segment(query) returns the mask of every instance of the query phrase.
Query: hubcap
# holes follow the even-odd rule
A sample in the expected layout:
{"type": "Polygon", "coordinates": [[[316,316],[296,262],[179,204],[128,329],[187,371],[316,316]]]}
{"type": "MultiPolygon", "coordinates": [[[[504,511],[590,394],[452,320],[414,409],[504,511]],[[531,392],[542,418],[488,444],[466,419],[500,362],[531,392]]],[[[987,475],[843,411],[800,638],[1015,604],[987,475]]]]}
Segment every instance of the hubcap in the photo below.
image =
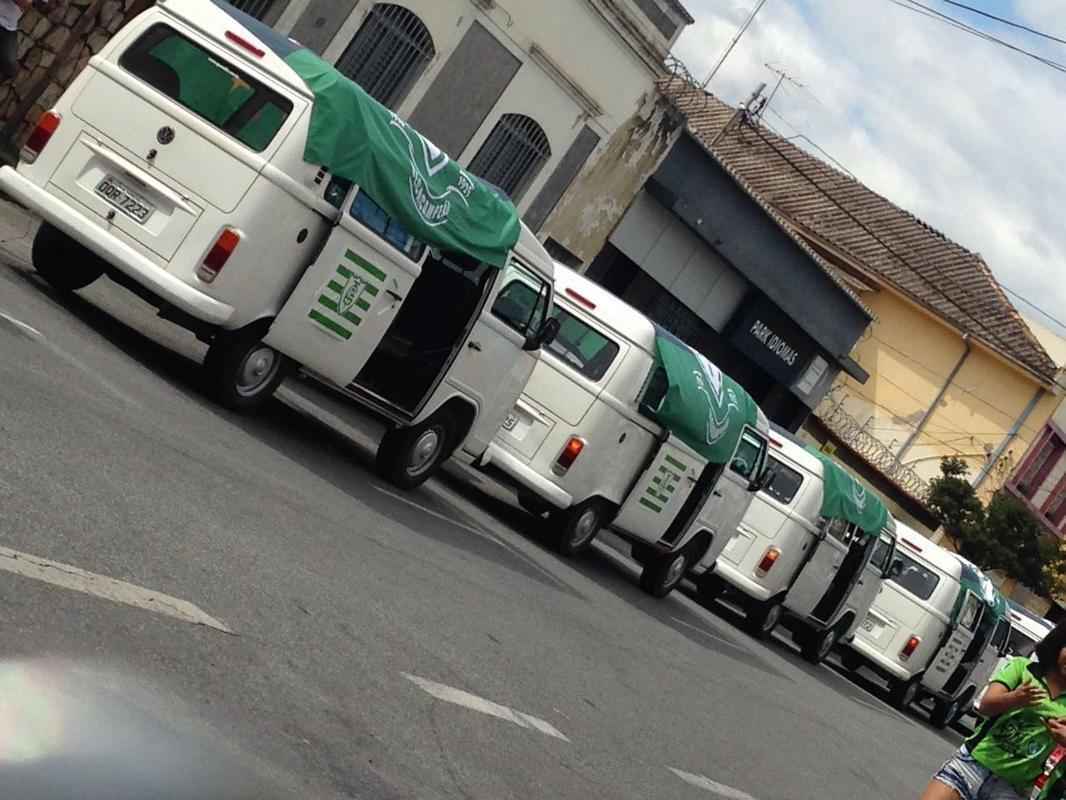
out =
{"type": "Polygon", "coordinates": [[[686,559],[683,554],[679,554],[671,563],[667,571],[665,583],[666,587],[671,587],[681,580],[685,571],[686,563],[686,559]]]}
{"type": "Polygon", "coordinates": [[[818,654],[821,658],[825,658],[829,653],[835,643],[836,637],[835,630],[830,630],[824,634],[820,642],[818,650],[818,654]]]}
{"type": "Polygon", "coordinates": [[[264,345],[260,345],[248,353],[241,365],[237,378],[237,392],[242,396],[248,397],[253,396],[272,380],[280,365],[280,358],[276,351],[264,345]]]}
{"type": "Polygon", "coordinates": [[[774,629],[780,620],[782,612],[782,608],[780,604],[774,604],[767,612],[763,622],[762,631],[767,634],[774,629]]]}
{"type": "Polygon", "coordinates": [[[432,464],[441,447],[443,439],[440,431],[436,428],[430,428],[423,432],[414,443],[411,452],[407,471],[412,475],[418,475],[432,464]]]}
{"type": "Polygon", "coordinates": [[[571,539],[571,545],[577,548],[593,538],[597,531],[599,526],[598,515],[594,508],[587,508],[580,516],[573,526],[573,535],[571,539]]]}

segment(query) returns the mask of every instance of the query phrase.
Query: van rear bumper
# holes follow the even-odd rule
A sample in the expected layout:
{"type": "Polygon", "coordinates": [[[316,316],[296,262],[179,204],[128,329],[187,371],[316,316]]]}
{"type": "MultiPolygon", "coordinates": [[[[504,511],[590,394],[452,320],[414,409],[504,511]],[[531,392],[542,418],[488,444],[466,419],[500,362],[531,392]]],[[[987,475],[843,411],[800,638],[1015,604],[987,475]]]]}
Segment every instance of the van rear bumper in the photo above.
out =
{"type": "Polygon", "coordinates": [[[916,672],[912,672],[901,665],[894,659],[888,656],[882,651],[877,649],[865,641],[860,636],[856,636],[849,645],[853,650],[867,660],[876,668],[887,676],[902,681],[909,680],[916,672]]]}
{"type": "Polygon", "coordinates": [[[569,508],[574,502],[571,495],[537,472],[494,442],[489,446],[482,458],[483,462],[497,468],[514,481],[558,508],[563,509],[569,508]]]}
{"type": "Polygon", "coordinates": [[[57,228],[169,304],[204,322],[222,326],[234,316],[235,309],[208,296],[153,263],[124,242],[84,217],[70,206],[27,179],[11,167],[2,167],[0,171],[0,188],[57,228]]]}

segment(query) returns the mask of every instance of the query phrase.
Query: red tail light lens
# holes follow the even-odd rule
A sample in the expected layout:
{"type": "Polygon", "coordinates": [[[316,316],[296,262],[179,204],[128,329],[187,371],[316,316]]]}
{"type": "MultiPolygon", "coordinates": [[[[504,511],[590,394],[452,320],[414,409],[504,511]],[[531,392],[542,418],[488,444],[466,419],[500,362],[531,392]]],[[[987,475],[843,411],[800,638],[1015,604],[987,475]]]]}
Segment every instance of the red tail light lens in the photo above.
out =
{"type": "Polygon", "coordinates": [[[197,275],[203,282],[212,283],[224,267],[241,241],[240,233],[231,228],[225,228],[220,235],[202,263],[197,269],[197,275]]]}
{"type": "Polygon", "coordinates": [[[773,568],[780,556],[781,552],[777,547],[770,547],[766,551],[757,568],[757,573],[760,577],[764,577],[773,568]]]}
{"type": "Polygon", "coordinates": [[[921,642],[920,637],[912,635],[903,648],[900,653],[901,660],[908,660],[918,648],[921,642]]]}
{"type": "Polygon", "coordinates": [[[30,164],[34,163],[47,145],[59,127],[62,119],[60,115],[52,111],[48,111],[41,116],[34,130],[30,135],[20,153],[20,160],[25,163],[30,164]]]}
{"type": "Polygon", "coordinates": [[[584,440],[577,437],[571,437],[567,442],[554,465],[553,470],[557,475],[565,474],[576,460],[583,450],[585,444],[584,440]]]}

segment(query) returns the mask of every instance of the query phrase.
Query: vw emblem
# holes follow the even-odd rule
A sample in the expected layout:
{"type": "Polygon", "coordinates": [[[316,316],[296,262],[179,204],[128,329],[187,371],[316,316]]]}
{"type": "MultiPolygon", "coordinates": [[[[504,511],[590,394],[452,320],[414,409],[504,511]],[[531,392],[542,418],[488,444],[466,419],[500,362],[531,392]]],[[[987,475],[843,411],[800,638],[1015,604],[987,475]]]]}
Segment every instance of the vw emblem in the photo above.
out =
{"type": "Polygon", "coordinates": [[[164,126],[157,132],[157,140],[162,145],[169,145],[175,139],[175,133],[174,129],[168,126],[164,126]]]}

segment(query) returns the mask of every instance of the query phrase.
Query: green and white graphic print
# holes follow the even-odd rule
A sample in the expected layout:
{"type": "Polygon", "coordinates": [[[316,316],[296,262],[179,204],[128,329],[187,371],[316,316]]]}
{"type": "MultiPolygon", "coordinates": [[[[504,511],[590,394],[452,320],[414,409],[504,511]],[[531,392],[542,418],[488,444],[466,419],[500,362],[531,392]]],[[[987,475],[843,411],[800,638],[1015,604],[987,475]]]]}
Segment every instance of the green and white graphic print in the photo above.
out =
{"type": "Polygon", "coordinates": [[[668,504],[671,498],[687,469],[685,465],[673,457],[666,455],[656,474],[652,477],[643,497],[639,501],[641,505],[657,513],[661,513],[666,504],[668,504]]]}
{"type": "Polygon", "coordinates": [[[370,311],[374,299],[379,293],[386,277],[385,273],[349,249],[345,255],[345,262],[338,266],[335,273],[317,294],[309,313],[311,321],[328,334],[343,341],[350,340],[366,312],[370,311]]]}

